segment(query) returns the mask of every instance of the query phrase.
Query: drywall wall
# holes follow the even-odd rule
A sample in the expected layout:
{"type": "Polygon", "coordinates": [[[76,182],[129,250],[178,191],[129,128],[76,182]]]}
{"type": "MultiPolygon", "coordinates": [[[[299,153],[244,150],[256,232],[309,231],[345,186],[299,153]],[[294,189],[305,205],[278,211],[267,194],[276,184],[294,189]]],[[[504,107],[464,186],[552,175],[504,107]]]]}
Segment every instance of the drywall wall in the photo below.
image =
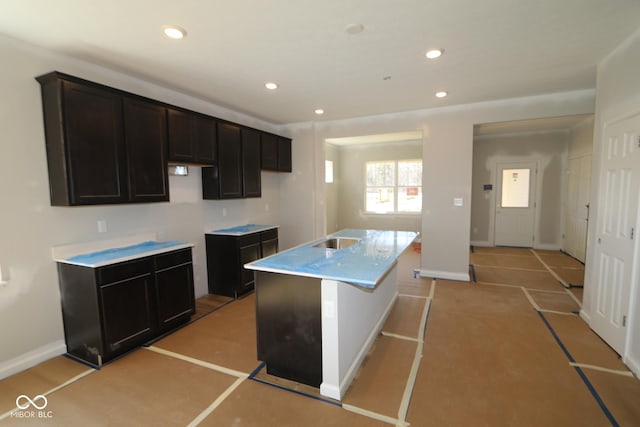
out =
{"type": "MultiPolygon", "coordinates": [[[[471,209],[473,134],[473,124],[579,114],[593,114],[594,90],[572,92],[496,101],[343,120],[284,126],[300,146],[310,147],[306,153],[307,161],[323,171],[325,139],[412,131],[420,131],[423,135],[423,209],[421,221],[422,252],[421,257],[421,271],[423,275],[454,279],[468,280],[471,209]],[[462,198],[464,206],[454,206],[453,198],[462,198]]],[[[294,219],[300,230],[312,229],[314,238],[326,233],[326,213],[323,206],[325,199],[325,187],[322,174],[312,171],[300,171],[299,180],[313,189],[314,204],[298,203],[300,210],[294,219]],[[308,221],[313,216],[316,221],[308,221]]]]}
{"type": "Polygon", "coordinates": [[[340,163],[339,172],[341,179],[338,186],[338,229],[349,228],[387,229],[419,232],[421,227],[421,214],[375,214],[365,212],[365,176],[366,162],[381,160],[399,160],[422,159],[422,141],[401,141],[393,143],[383,143],[348,145],[336,147],[340,154],[340,163]]]}
{"type": "Polygon", "coordinates": [[[56,70],[267,131],[276,132],[282,130],[259,120],[115,71],[53,53],[0,35],[0,55],[5,65],[0,85],[0,128],[3,132],[0,147],[0,267],[11,276],[9,283],[0,288],[0,377],[65,351],[56,265],[52,260],[51,248],[58,245],[99,240],[105,240],[142,232],[156,232],[159,238],[194,242],[194,268],[196,296],[207,293],[204,232],[211,229],[251,222],[279,223],[284,241],[295,241],[279,218],[281,184],[291,178],[291,174],[262,173],[262,198],[226,201],[203,201],[201,195],[200,167],[191,168],[188,177],[170,177],[170,203],[75,207],[50,207],[40,87],[33,77],[56,70]],[[97,220],[106,220],[107,233],[98,233],[97,220]]]}
{"type": "Polygon", "coordinates": [[[475,138],[473,145],[473,166],[471,214],[471,243],[480,246],[494,246],[495,210],[498,203],[497,196],[498,181],[497,168],[499,163],[536,162],[538,169],[535,188],[534,248],[560,250],[562,241],[562,217],[564,178],[570,135],[568,131],[547,132],[503,135],[475,138]],[[492,184],[492,190],[483,190],[486,184],[492,184]]]}
{"type": "Polygon", "coordinates": [[[340,227],[339,216],[339,198],[340,190],[344,183],[341,177],[341,173],[340,169],[341,163],[341,155],[339,147],[331,144],[325,144],[325,160],[333,162],[333,182],[327,183],[325,185],[326,211],[326,222],[327,226],[326,231],[329,234],[337,231],[345,227],[340,227]]]}
{"type": "MultiPolygon", "coordinates": [[[[588,235],[583,311],[588,316],[596,310],[595,292],[595,265],[594,252],[597,235],[596,225],[603,208],[600,198],[601,163],[603,144],[603,129],[606,124],[640,113],[640,86],[637,81],[640,74],[640,28],[600,63],[598,67],[597,89],[595,112],[593,159],[592,165],[591,208],[590,225],[588,235]]],[[[623,359],[636,375],[640,375],[640,286],[638,276],[640,265],[638,242],[636,242],[636,257],[634,261],[635,278],[631,291],[626,350],[623,359]]],[[[639,165],[633,173],[640,173],[639,165]]]]}

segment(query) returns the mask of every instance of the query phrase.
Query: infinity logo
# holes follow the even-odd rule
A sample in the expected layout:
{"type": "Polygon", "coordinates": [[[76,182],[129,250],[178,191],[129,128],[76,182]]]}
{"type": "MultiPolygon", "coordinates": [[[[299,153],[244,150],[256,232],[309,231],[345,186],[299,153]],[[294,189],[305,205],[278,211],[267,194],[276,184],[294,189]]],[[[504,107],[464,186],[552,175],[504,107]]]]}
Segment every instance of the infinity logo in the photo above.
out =
{"type": "Polygon", "coordinates": [[[32,399],[25,395],[21,395],[16,398],[16,405],[18,409],[24,410],[32,406],[39,410],[43,409],[47,406],[48,402],[47,398],[43,395],[37,395],[32,399]],[[38,400],[44,402],[40,405],[37,404],[38,400]]]}

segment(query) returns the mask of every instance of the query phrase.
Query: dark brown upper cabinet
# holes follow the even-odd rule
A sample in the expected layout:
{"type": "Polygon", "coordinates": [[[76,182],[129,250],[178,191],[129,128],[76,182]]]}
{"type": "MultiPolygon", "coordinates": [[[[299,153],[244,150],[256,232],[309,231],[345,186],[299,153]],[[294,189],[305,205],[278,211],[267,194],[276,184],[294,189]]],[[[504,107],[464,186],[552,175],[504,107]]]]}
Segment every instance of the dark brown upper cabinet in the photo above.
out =
{"type": "Polygon", "coordinates": [[[243,193],[244,197],[261,197],[261,145],[260,147],[261,137],[260,132],[247,128],[242,128],[241,134],[242,138],[243,182],[243,193]]]}
{"type": "Polygon", "coordinates": [[[41,85],[50,189],[51,204],[55,206],[66,206],[165,201],[169,200],[166,160],[166,114],[163,107],[143,98],[126,96],[121,92],[111,88],[57,72],[53,72],[36,78],[41,85]]]}
{"type": "Polygon", "coordinates": [[[217,161],[217,145],[216,122],[214,118],[188,111],[171,108],[167,108],[169,150],[169,162],[203,165],[215,165],[217,161]]]}
{"type": "Polygon", "coordinates": [[[260,132],[253,129],[243,127],[230,123],[219,122],[217,135],[218,147],[218,167],[202,168],[203,199],[221,199],[238,198],[261,197],[260,156],[260,132]]]}
{"type": "Polygon", "coordinates": [[[291,149],[291,140],[280,136],[267,133],[262,133],[261,138],[261,168],[265,170],[283,172],[292,172],[291,149]]]}
{"type": "Polygon", "coordinates": [[[132,98],[124,97],[124,117],[125,143],[127,150],[127,163],[129,175],[129,200],[137,202],[169,201],[167,162],[165,156],[167,144],[166,121],[165,110],[163,106],[132,98]]]}

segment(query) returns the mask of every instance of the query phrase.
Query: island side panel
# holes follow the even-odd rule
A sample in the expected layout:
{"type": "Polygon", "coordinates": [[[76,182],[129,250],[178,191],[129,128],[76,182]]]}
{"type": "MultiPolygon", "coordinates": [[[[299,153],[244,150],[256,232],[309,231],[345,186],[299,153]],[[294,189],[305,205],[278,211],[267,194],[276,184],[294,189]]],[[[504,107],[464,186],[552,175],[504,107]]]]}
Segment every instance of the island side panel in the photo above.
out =
{"type": "Polygon", "coordinates": [[[322,382],[322,341],[321,318],[321,280],[293,275],[257,271],[255,291],[256,299],[256,319],[258,358],[266,363],[267,373],[316,387],[322,382]]]}
{"type": "Polygon", "coordinates": [[[373,290],[338,281],[323,279],[322,284],[322,298],[323,380],[320,389],[322,395],[340,400],[353,380],[361,364],[382,328],[386,319],[392,308],[397,296],[397,264],[392,267],[373,290]]]}

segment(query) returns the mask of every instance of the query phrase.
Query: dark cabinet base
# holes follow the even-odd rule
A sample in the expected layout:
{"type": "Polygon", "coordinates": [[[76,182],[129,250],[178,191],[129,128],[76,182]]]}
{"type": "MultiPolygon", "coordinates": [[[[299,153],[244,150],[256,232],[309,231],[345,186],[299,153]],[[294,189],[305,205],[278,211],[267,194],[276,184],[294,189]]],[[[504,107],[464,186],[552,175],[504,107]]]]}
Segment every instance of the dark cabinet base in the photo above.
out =
{"type": "Polygon", "coordinates": [[[278,232],[277,228],[261,231],[240,236],[209,234],[205,234],[205,239],[207,259],[208,289],[210,294],[215,294],[238,298],[254,289],[254,271],[245,269],[244,265],[261,258],[274,254],[278,251],[278,232]]]}
{"type": "Polygon", "coordinates": [[[321,279],[264,272],[256,272],[256,318],[258,359],[266,363],[267,373],[315,387],[319,387],[322,382],[322,340],[321,317],[321,279]]]}
{"type": "Polygon", "coordinates": [[[93,366],[98,366],[187,322],[195,311],[191,249],[183,249],[162,254],[95,268],[63,263],[58,263],[64,331],[68,354],[93,366]]]}

